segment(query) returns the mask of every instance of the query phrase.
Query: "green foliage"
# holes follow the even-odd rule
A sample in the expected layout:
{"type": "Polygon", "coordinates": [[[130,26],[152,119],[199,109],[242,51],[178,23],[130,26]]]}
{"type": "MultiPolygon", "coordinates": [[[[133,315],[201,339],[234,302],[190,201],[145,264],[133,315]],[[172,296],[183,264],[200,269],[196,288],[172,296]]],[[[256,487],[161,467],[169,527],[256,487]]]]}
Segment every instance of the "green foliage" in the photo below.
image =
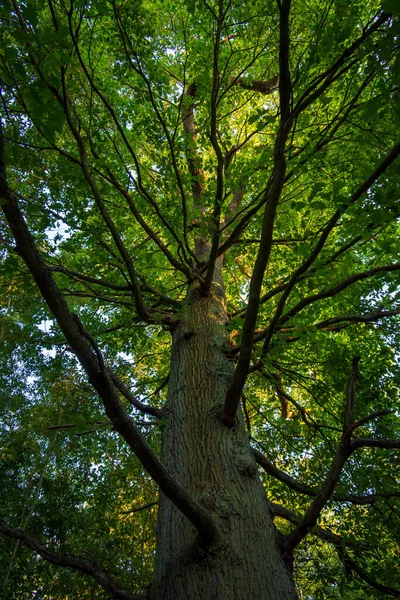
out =
{"type": "MultiPolygon", "coordinates": [[[[157,0],[48,2],[6,0],[2,10],[1,95],[8,178],[39,249],[70,305],[98,344],[107,362],[141,401],[160,407],[165,402],[171,340],[167,317],[176,316],[187,292],[188,272],[194,273],[193,250],[197,236],[211,236],[218,227],[212,220],[217,186],[217,156],[210,141],[217,2],[157,0]],[[127,266],[101,213],[91,178],[131,257],[152,322],[146,324],[138,314],[127,266]],[[183,93],[195,81],[195,136],[185,133],[182,121],[192,100],[183,93]],[[194,180],[204,187],[200,205],[191,198],[194,180]],[[194,177],[187,165],[190,152],[195,153],[199,171],[194,177]]],[[[398,411],[369,422],[357,431],[357,436],[399,440],[399,404],[398,271],[376,268],[399,263],[399,163],[392,164],[361,198],[351,204],[352,195],[394,147],[400,122],[399,7],[395,0],[305,1],[292,3],[290,59],[294,107],[303,99],[306,91],[368,27],[381,9],[393,15],[353,53],[341,75],[298,115],[286,146],[287,174],[274,225],[272,252],[261,290],[270,296],[260,305],[256,334],[268,327],[282,296],[280,287],[313,251],[324,226],[338,208],[343,212],[319,256],[293,288],[283,313],[294,312],[277,326],[261,370],[252,372],[245,387],[246,410],[253,440],[276,466],[296,479],[318,490],[331,466],[340,439],[348,375],[353,356],[361,356],[361,377],[357,384],[356,421],[377,410],[398,411]],[[292,400],[291,417],[284,420],[276,382],[280,382],[292,400]],[[327,293],[353,275],[376,270],[332,294],[327,293]],[[323,296],[295,311],[301,300],[319,294],[323,296]]],[[[0,517],[45,541],[55,551],[93,557],[127,590],[143,592],[150,581],[155,550],[156,505],[139,512],[128,511],[157,501],[157,487],[107,423],[102,407],[17,253],[8,228],[1,222],[0,295],[0,517]]],[[[279,71],[279,11],[275,2],[229,2],[219,43],[217,119],[218,141],[226,160],[221,208],[222,242],[229,238],[237,223],[261,201],[274,168],[274,146],[279,124],[279,91],[265,95],[251,89],[254,81],[270,81],[279,71]],[[233,217],[230,206],[237,189],[244,195],[233,217]]],[[[375,503],[358,505],[332,499],[320,517],[320,525],[350,543],[345,550],[374,580],[399,590],[399,498],[383,496],[399,489],[397,451],[364,447],[353,454],[344,469],[336,494],[377,495],[375,503]]],[[[103,588],[77,573],[53,569],[15,541],[0,537],[3,598],[107,598],[103,588]]],[[[363,600],[384,597],[347,567],[338,547],[311,534],[296,553],[296,582],[304,600],[334,599],[363,600]]],[[[223,257],[230,339],[239,345],[251,276],[262,231],[262,205],[223,257]]],[[[311,500],[264,474],[267,497],[303,516],[311,500]]],[[[158,451],[163,423],[128,407],[147,441],[158,451]]],[[[275,524],[286,534],[294,526],[278,517],[275,524]]],[[[254,364],[261,356],[262,338],[254,347],[254,364]]]]}

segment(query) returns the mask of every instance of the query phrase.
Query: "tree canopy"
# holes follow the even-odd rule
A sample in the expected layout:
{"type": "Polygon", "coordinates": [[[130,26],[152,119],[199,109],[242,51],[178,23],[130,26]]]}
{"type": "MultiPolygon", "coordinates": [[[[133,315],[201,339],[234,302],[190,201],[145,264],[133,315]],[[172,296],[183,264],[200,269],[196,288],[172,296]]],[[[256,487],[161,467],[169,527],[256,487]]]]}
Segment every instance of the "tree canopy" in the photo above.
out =
{"type": "Polygon", "coordinates": [[[399,249],[400,10],[396,0],[289,0],[241,2],[234,0],[128,0],[119,3],[102,0],[5,0],[1,9],[1,135],[0,168],[1,243],[0,260],[0,442],[0,556],[4,577],[0,585],[4,598],[137,598],[151,581],[155,551],[158,490],[160,486],[200,531],[208,531],[207,517],[171,482],[157,457],[163,433],[170,366],[171,334],[185,315],[187,289],[197,287],[205,294],[219,285],[226,295],[228,345],[223,350],[236,367],[220,416],[224,427],[232,427],[240,404],[278,530],[294,550],[294,577],[301,599],[358,599],[400,597],[399,443],[399,249]],[[215,268],[222,263],[223,280],[215,281],[215,268]]]}

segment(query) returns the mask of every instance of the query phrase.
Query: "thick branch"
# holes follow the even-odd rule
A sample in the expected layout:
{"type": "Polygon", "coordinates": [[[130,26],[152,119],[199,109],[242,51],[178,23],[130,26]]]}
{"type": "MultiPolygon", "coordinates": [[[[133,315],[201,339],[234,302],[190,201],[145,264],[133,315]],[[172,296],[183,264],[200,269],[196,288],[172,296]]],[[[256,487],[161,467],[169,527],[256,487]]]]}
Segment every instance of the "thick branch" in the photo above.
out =
{"type": "Polygon", "coordinates": [[[63,555],[52,551],[45,545],[36,538],[30,535],[21,529],[12,527],[0,519],[0,533],[6,536],[20,541],[39,555],[45,560],[55,565],[67,568],[71,568],[89,576],[93,577],[96,581],[116,598],[123,600],[144,600],[146,596],[139,594],[133,594],[119,587],[101,567],[96,562],[87,560],[77,556],[69,554],[63,555]]]}
{"type": "Polygon", "coordinates": [[[289,16],[291,0],[283,0],[280,10],[280,49],[279,53],[280,71],[280,79],[279,83],[281,119],[274,150],[274,171],[271,184],[268,190],[264,214],[260,244],[250,285],[249,298],[243,327],[241,344],[239,357],[233,380],[226,397],[224,408],[224,423],[229,426],[234,426],[236,413],[247,376],[251,357],[254,333],[259,307],[261,289],[264,275],[268,262],[272,246],[272,239],[276,210],[281,194],[284,182],[286,170],[285,146],[292,122],[290,113],[291,87],[289,65],[289,16]]]}
{"type": "Polygon", "coordinates": [[[58,323],[65,337],[88,376],[90,382],[102,399],[106,414],[114,427],[126,441],[150,475],[170,499],[196,527],[205,544],[211,544],[217,540],[218,532],[214,521],[207,510],[194,501],[184,488],[174,480],[136,428],[121,404],[116,390],[104,366],[101,355],[93,339],[84,329],[78,317],[72,314],[64,298],[56,285],[49,269],[41,257],[18,206],[16,199],[7,185],[4,157],[3,139],[0,135],[0,192],[1,206],[16,242],[17,251],[23,259],[32,275],[42,295],[58,323]]]}
{"type": "Polygon", "coordinates": [[[366,447],[388,449],[400,449],[400,440],[393,440],[370,438],[357,438],[352,440],[350,445],[352,451],[361,448],[366,447]]]}
{"type": "Polygon", "coordinates": [[[253,448],[252,451],[257,463],[263,468],[266,472],[285,484],[292,489],[302,494],[310,496],[315,496],[317,492],[312,488],[304,484],[298,482],[289,475],[280,470],[270,461],[267,458],[263,453],[258,450],[253,448]]]}
{"type": "Polygon", "coordinates": [[[184,106],[183,117],[183,125],[184,131],[187,137],[187,146],[186,153],[189,172],[192,178],[192,191],[194,202],[194,206],[197,207],[204,188],[204,174],[201,165],[201,160],[197,151],[196,150],[196,130],[194,120],[194,115],[196,91],[196,84],[194,83],[189,85],[184,97],[190,99],[189,104],[184,106]]]}
{"type": "Polygon", "coordinates": [[[349,428],[351,424],[354,409],[355,391],[355,385],[358,374],[358,365],[359,359],[358,357],[353,360],[352,370],[349,378],[343,424],[343,430],[340,444],[333,462],[325,481],[301,522],[291,534],[287,538],[285,544],[286,552],[291,553],[295,547],[299,544],[308,533],[312,527],[316,525],[319,515],[330,498],[338,482],[343,468],[352,451],[350,445],[350,437],[349,428]]]}
{"type": "Polygon", "coordinates": [[[238,85],[244,89],[249,90],[260,93],[267,96],[279,88],[279,75],[277,75],[266,81],[260,80],[253,80],[250,82],[245,78],[233,78],[233,84],[238,85]]]}
{"type": "Polygon", "coordinates": [[[218,256],[220,233],[220,219],[224,190],[224,157],[218,140],[217,123],[218,94],[220,83],[219,58],[220,49],[221,33],[224,19],[223,0],[219,0],[218,5],[219,9],[215,36],[213,62],[213,72],[211,96],[211,110],[210,137],[212,146],[217,160],[216,175],[216,187],[211,229],[212,233],[212,238],[209,258],[203,286],[203,291],[208,292],[211,286],[213,280],[216,262],[218,256]]]}

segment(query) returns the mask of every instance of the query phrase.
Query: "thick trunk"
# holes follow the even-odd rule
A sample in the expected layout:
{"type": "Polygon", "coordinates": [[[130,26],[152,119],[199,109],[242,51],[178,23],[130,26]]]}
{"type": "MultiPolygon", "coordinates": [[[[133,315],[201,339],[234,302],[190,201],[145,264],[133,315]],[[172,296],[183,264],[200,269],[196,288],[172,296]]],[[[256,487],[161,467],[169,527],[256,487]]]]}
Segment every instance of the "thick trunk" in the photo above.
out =
{"type": "Polygon", "coordinates": [[[212,512],[222,532],[222,545],[209,553],[201,550],[196,530],[166,497],[161,494],[158,524],[158,541],[155,576],[151,591],[152,600],[293,600],[296,595],[290,574],[282,560],[277,545],[276,533],[255,462],[250,452],[248,435],[241,419],[232,430],[221,424],[219,415],[233,371],[233,365],[223,352],[228,341],[224,327],[226,320],[222,287],[215,284],[213,294],[203,298],[197,289],[192,289],[188,296],[181,322],[174,335],[167,407],[167,423],[164,430],[162,458],[165,465],[179,482],[184,485],[197,500],[212,512]]]}

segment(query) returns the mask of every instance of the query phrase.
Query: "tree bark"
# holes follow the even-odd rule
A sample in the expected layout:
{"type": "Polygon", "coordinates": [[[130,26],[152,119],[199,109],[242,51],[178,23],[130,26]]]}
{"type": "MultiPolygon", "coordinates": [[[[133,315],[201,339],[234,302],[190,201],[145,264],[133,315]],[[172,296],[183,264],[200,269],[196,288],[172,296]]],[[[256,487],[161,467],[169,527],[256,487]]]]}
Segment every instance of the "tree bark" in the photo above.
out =
{"type": "Polygon", "coordinates": [[[195,529],[179,510],[161,493],[157,531],[158,538],[155,573],[149,596],[155,600],[294,600],[297,596],[290,571],[281,556],[270,510],[251,449],[241,413],[232,429],[223,425],[221,419],[223,403],[233,374],[233,364],[224,351],[230,343],[225,327],[227,321],[223,285],[220,277],[215,277],[211,292],[205,296],[198,288],[192,287],[188,293],[180,323],[173,335],[166,424],[163,432],[162,461],[177,481],[183,485],[196,500],[210,511],[217,522],[221,533],[221,541],[217,546],[206,551],[202,549],[195,529]]]}

